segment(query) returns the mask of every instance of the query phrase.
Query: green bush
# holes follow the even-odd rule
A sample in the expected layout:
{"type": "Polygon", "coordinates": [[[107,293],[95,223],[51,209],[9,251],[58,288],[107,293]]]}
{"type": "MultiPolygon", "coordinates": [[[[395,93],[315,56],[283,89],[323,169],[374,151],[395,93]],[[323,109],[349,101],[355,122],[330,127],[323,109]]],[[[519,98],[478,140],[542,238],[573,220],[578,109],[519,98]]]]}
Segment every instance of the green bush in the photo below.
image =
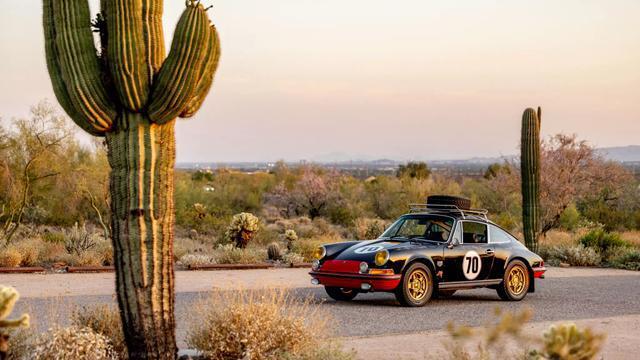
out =
{"type": "Polygon", "coordinates": [[[620,247],[627,247],[630,245],[622,239],[618,233],[611,233],[607,232],[602,229],[596,229],[591,231],[585,235],[580,239],[580,243],[585,247],[592,248],[596,249],[600,254],[606,254],[611,248],[620,247]]]}
{"type": "Polygon", "coordinates": [[[609,260],[609,264],[613,267],[617,268],[640,271],[640,250],[628,248],[626,248],[619,252],[609,260]]]}
{"type": "Polygon", "coordinates": [[[548,247],[540,247],[539,252],[540,256],[544,258],[549,265],[556,266],[563,262],[573,266],[597,266],[601,264],[602,258],[598,252],[592,248],[584,246],[581,244],[576,246],[570,245],[560,245],[548,247]]]}

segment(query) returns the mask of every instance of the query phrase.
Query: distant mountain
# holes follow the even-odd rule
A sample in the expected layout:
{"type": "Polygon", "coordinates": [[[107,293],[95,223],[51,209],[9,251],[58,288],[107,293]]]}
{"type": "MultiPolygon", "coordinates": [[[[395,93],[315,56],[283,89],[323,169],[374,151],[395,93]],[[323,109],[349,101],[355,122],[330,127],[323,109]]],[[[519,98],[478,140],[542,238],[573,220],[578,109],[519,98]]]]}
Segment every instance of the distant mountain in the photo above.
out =
{"type": "Polygon", "coordinates": [[[631,146],[617,147],[611,147],[601,148],[597,149],[597,152],[604,157],[609,160],[617,161],[622,162],[640,162],[640,145],[629,145],[631,146]]]}

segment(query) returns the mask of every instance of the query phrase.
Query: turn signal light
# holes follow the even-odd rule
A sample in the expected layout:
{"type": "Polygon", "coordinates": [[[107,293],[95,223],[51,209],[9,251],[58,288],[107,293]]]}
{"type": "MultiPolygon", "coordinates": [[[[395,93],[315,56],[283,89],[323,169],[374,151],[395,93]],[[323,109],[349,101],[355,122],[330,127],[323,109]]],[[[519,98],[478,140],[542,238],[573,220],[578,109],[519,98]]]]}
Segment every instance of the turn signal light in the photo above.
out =
{"type": "Polygon", "coordinates": [[[392,269],[370,269],[369,272],[370,275],[394,275],[394,270],[392,269]]]}

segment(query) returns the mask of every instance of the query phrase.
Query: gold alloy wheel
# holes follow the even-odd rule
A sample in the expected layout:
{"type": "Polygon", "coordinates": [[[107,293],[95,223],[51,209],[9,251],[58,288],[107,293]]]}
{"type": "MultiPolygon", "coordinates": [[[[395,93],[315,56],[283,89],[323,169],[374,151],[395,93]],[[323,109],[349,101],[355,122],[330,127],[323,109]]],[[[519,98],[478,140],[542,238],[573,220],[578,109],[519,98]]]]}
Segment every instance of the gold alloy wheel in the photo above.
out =
{"type": "Polygon", "coordinates": [[[426,296],[429,283],[428,274],[422,269],[418,269],[409,274],[408,285],[408,293],[414,301],[420,301],[426,296]]]}
{"type": "Polygon", "coordinates": [[[517,266],[512,267],[509,273],[507,281],[508,288],[512,295],[517,296],[521,294],[525,290],[525,286],[527,282],[526,274],[526,270],[520,266],[516,265],[517,266]]]}

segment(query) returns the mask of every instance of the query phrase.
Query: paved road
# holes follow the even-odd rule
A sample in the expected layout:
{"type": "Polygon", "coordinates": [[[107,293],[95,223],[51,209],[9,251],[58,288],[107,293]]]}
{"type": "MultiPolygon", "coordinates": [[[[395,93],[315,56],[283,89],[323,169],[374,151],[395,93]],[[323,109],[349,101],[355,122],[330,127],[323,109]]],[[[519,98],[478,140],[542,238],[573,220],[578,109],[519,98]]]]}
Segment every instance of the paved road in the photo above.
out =
{"type": "MultiPolygon", "coordinates": [[[[449,321],[475,326],[483,324],[492,314],[495,307],[511,310],[516,310],[526,306],[531,307],[534,311],[534,321],[552,321],[599,318],[624,315],[640,315],[640,276],[629,273],[631,275],[603,276],[584,276],[549,278],[539,281],[536,293],[530,294],[521,302],[516,303],[500,301],[494,290],[480,289],[459,292],[449,299],[433,301],[424,308],[405,308],[398,306],[392,295],[383,293],[361,294],[351,303],[338,303],[328,299],[321,287],[295,289],[296,296],[305,297],[310,296],[319,302],[323,302],[323,307],[336,318],[335,327],[336,336],[358,336],[396,334],[443,329],[449,321]]],[[[69,310],[74,303],[80,305],[114,301],[111,295],[85,295],[50,298],[23,298],[17,307],[17,311],[26,310],[30,311],[41,328],[48,326],[47,321],[53,317],[64,322],[68,318],[69,310]]],[[[183,292],[177,294],[178,339],[182,340],[185,332],[186,315],[194,301],[207,294],[202,292],[183,292]]]]}

